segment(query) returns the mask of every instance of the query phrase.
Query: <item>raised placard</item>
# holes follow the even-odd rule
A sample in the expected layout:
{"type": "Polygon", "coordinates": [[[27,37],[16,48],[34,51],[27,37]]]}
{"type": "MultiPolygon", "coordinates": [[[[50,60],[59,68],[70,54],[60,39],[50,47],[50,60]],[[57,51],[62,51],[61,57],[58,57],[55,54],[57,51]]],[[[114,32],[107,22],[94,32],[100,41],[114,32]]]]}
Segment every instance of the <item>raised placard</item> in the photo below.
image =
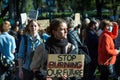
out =
{"type": "Polygon", "coordinates": [[[22,24],[27,24],[27,22],[28,18],[26,13],[22,13],[20,14],[21,16],[21,20],[22,24]]]}
{"type": "Polygon", "coordinates": [[[39,14],[38,10],[30,10],[29,14],[29,18],[32,19],[37,20],[38,16],[38,12],[39,14]]]}
{"type": "Polygon", "coordinates": [[[77,26],[81,24],[80,15],[80,13],[75,13],[75,15],[74,26],[77,26]]]}
{"type": "Polygon", "coordinates": [[[40,24],[43,29],[47,28],[49,26],[50,22],[50,20],[48,19],[44,19],[42,20],[37,20],[40,24]]]}

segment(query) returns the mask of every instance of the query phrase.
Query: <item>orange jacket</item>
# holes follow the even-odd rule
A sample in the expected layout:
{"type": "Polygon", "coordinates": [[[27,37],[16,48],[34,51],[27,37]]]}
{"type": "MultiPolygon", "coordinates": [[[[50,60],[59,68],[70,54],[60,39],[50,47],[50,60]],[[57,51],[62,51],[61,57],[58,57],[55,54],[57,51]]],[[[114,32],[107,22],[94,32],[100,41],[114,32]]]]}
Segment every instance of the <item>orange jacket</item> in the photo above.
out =
{"type": "Polygon", "coordinates": [[[104,30],[100,36],[99,38],[98,49],[98,64],[100,65],[104,65],[115,64],[116,58],[117,53],[116,53],[114,44],[113,39],[115,39],[117,37],[118,33],[118,27],[119,26],[115,25],[114,26],[112,33],[107,31],[108,30],[104,30]]]}

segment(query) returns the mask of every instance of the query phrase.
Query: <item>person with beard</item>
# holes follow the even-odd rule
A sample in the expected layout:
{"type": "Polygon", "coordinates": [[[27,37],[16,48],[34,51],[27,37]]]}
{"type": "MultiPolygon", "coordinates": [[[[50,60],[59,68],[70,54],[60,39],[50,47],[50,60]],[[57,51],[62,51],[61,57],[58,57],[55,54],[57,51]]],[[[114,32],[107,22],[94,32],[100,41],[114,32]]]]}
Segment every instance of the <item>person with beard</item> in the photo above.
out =
{"type": "MultiPolygon", "coordinates": [[[[60,18],[55,18],[57,19],[52,20],[48,29],[49,29],[49,32],[51,36],[46,42],[46,43],[41,44],[38,46],[36,51],[35,52],[35,56],[34,54],[32,61],[31,66],[30,66],[32,71],[34,72],[35,76],[38,80],[52,80],[52,78],[47,78],[47,75],[44,75],[44,79],[43,77],[42,79],[40,75],[39,77],[40,71],[41,68],[43,71],[46,71],[47,67],[47,58],[48,54],[76,54],[74,50],[75,50],[75,49],[74,45],[73,45],[67,41],[67,25],[66,21],[60,18]]],[[[64,75],[60,78],[54,79],[57,80],[67,80],[67,76],[65,75],[64,75]]],[[[71,79],[74,80],[76,79],[71,79]]]]}

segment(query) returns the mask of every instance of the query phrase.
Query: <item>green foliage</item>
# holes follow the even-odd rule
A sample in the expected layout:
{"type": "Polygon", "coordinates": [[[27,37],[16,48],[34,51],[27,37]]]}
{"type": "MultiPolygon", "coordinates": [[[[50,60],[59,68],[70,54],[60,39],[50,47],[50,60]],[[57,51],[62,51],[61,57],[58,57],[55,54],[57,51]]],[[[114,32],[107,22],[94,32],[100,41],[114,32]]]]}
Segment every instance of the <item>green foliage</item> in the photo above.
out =
{"type": "Polygon", "coordinates": [[[34,9],[33,4],[33,0],[27,0],[27,1],[26,5],[25,10],[27,13],[32,9],[34,9]]]}
{"type": "MultiPolygon", "coordinates": [[[[68,11],[68,8],[70,11],[72,7],[72,9],[73,13],[78,12],[84,15],[84,14],[88,13],[88,15],[96,15],[96,12],[92,10],[96,10],[96,1],[98,1],[100,0],[55,0],[56,3],[57,1],[57,4],[55,4],[54,8],[60,10],[56,13],[57,12],[52,12],[53,17],[54,16],[56,16],[69,15],[65,13],[69,13],[71,14],[71,12],[66,12],[65,11],[67,10],[68,11]]],[[[19,3],[20,4],[25,4],[26,5],[21,8],[25,9],[25,11],[27,14],[30,10],[36,8],[34,9],[43,8],[41,9],[45,8],[43,9],[49,10],[49,6],[44,2],[47,0],[42,1],[44,0],[24,0],[27,2],[23,3],[22,2],[21,0],[19,3]]],[[[120,6],[120,0],[101,0],[100,1],[104,1],[103,2],[101,7],[104,8],[108,9],[112,11],[114,8],[114,7],[119,6],[120,6]],[[114,3],[112,2],[115,1],[114,3]]],[[[40,13],[40,17],[47,17],[49,16],[47,11],[44,13],[44,11],[41,15],[40,13]]],[[[114,13],[112,12],[102,12],[103,14],[104,16],[104,14],[107,15],[111,15],[114,13]]],[[[21,5],[17,5],[19,6],[21,5]]],[[[19,12],[21,12],[20,10],[19,12]]],[[[120,12],[119,10],[118,12],[120,12]]],[[[1,3],[0,5],[1,6],[1,3]]],[[[1,8],[0,9],[1,11],[1,8]]]]}
{"type": "Polygon", "coordinates": [[[40,15],[38,19],[46,18],[50,18],[51,17],[53,18],[60,17],[70,16],[74,13],[70,12],[55,12],[57,13],[52,12],[51,15],[49,15],[45,12],[41,14],[41,17],[40,15]]]}

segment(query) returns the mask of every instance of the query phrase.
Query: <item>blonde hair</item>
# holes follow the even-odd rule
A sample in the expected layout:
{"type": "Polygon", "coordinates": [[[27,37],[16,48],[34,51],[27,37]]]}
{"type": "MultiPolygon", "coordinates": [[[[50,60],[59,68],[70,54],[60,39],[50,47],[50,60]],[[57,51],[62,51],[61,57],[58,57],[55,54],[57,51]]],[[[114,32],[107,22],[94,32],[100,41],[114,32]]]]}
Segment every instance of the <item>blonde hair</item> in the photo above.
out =
{"type": "Polygon", "coordinates": [[[37,23],[39,28],[42,26],[39,24],[37,20],[30,20],[26,26],[23,32],[25,34],[29,34],[30,32],[29,27],[32,22],[36,22],[37,23]]]}

